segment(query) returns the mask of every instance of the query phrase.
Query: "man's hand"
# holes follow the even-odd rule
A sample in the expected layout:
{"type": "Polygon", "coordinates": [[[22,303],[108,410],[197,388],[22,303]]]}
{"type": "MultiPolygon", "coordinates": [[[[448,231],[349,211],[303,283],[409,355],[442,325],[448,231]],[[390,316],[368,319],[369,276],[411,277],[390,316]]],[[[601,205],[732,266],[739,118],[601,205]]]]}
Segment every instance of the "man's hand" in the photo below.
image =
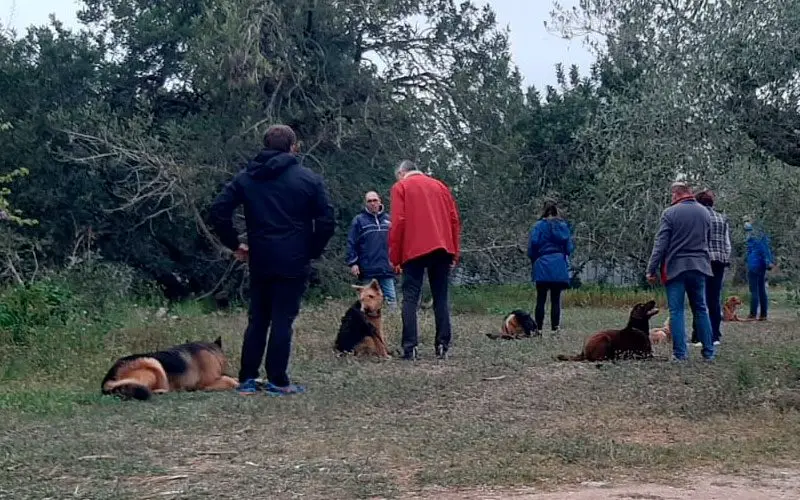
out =
{"type": "Polygon", "coordinates": [[[238,248],[234,251],[233,255],[235,259],[241,262],[247,262],[249,259],[249,245],[242,243],[240,243],[238,248]]]}
{"type": "Polygon", "coordinates": [[[648,283],[652,285],[656,283],[657,279],[656,276],[649,274],[647,274],[646,277],[648,283]]]}
{"type": "Polygon", "coordinates": [[[402,273],[402,267],[399,265],[395,265],[394,267],[394,271],[397,275],[401,275],[402,273]]]}
{"type": "Polygon", "coordinates": [[[350,267],[351,272],[354,276],[358,277],[360,273],[360,269],[358,265],[356,264],[350,267]]]}

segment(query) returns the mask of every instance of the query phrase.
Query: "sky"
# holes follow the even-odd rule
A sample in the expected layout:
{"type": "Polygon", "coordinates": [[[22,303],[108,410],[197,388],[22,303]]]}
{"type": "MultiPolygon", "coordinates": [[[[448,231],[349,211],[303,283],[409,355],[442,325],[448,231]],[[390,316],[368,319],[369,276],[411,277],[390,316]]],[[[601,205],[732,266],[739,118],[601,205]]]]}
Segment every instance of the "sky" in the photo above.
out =
{"type": "MultiPolygon", "coordinates": [[[[499,26],[510,28],[510,38],[513,58],[524,78],[524,85],[534,85],[542,91],[547,84],[555,85],[555,65],[560,62],[567,68],[572,64],[577,64],[581,75],[587,75],[594,57],[580,40],[565,40],[556,34],[549,33],[542,22],[551,20],[549,14],[552,9],[552,0],[487,0],[494,10],[499,26]]],[[[15,29],[18,34],[24,34],[27,27],[32,24],[47,24],[50,12],[67,27],[77,27],[76,12],[81,4],[80,0],[0,0],[0,23],[15,29]]],[[[565,8],[570,8],[577,4],[578,0],[560,0],[560,4],[565,8]]],[[[477,0],[483,5],[486,0],[477,0]]]]}

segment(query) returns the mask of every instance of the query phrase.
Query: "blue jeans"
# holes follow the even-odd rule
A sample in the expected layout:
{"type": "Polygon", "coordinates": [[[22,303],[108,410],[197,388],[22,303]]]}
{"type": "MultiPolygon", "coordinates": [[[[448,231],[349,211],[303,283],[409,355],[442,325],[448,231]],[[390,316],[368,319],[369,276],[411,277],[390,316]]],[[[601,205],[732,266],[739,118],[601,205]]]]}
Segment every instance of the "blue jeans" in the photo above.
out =
{"type": "MultiPolygon", "coordinates": [[[[721,323],[722,315],[721,311],[722,305],[722,293],[723,281],[725,270],[725,265],[717,261],[712,261],[712,268],[713,276],[706,278],[705,296],[711,324],[712,336],[712,340],[716,342],[721,339],[721,323]]],[[[692,331],[692,343],[699,342],[697,335],[697,328],[696,324],[697,318],[696,314],[693,314],[692,331]]],[[[690,303],[694,313],[694,306],[690,303]]]]}
{"type": "Polygon", "coordinates": [[[766,318],[768,311],[768,299],[766,287],[766,268],[760,270],[748,271],[748,279],[751,298],[750,299],[750,317],[755,318],[760,304],[760,318],[766,318]]]}
{"type": "Polygon", "coordinates": [[[696,319],[698,338],[702,344],[702,356],[706,359],[713,359],[715,352],[712,337],[711,327],[705,295],[706,276],[698,271],[685,271],[666,283],[666,290],[670,316],[670,324],[673,342],[673,355],[680,360],[688,359],[684,318],[684,298],[685,294],[689,296],[690,303],[694,303],[693,317],[696,319]]]}

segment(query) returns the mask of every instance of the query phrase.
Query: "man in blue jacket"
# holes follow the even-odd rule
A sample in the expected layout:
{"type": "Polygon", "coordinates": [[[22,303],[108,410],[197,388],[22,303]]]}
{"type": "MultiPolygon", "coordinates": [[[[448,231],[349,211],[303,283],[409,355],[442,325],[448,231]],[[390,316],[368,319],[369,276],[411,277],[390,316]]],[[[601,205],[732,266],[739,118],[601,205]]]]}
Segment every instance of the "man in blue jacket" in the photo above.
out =
{"type": "Polygon", "coordinates": [[[362,281],[378,280],[387,303],[393,311],[396,307],[395,274],[388,257],[388,235],[391,223],[389,214],[385,212],[379,196],[376,192],[371,191],[365,194],[365,206],[361,212],[353,218],[347,241],[347,264],[351,269],[351,273],[362,281]]]}
{"type": "Polygon", "coordinates": [[[310,271],[310,261],[321,256],[334,231],[334,212],[321,176],[301,165],[295,154],[297,150],[295,133],[289,126],[275,125],[268,129],[264,138],[264,149],[237,174],[213,203],[210,218],[213,228],[224,245],[234,251],[236,258],[249,261],[250,275],[249,319],[243,342],[238,391],[242,394],[257,393],[256,379],[266,346],[266,392],[271,395],[303,393],[304,387],[291,383],[287,372],[291,348],[292,326],[297,315],[310,271]],[[247,245],[240,243],[232,221],[233,212],[239,205],[243,205],[248,241],[247,245]],[[271,328],[267,344],[267,330],[271,328]]]}
{"type": "Polygon", "coordinates": [[[754,231],[753,225],[747,221],[744,228],[747,235],[747,242],[746,259],[748,274],[748,280],[751,297],[749,319],[755,319],[760,307],[759,321],[766,321],[768,312],[768,296],[766,286],[766,273],[773,268],[774,260],[767,235],[760,231],[754,231]]]}

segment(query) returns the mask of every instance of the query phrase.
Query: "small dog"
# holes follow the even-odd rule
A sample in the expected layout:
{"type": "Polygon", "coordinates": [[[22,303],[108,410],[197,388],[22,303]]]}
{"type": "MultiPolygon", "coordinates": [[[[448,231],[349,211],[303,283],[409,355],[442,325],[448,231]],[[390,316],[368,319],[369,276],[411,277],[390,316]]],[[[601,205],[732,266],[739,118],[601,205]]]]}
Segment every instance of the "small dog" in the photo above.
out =
{"type": "Polygon", "coordinates": [[[558,355],[556,359],[562,361],[590,361],[613,360],[620,358],[649,358],[653,356],[652,347],[649,334],[649,319],[660,312],[653,300],[646,303],[638,303],[634,305],[630,313],[628,322],[623,329],[603,330],[594,334],[588,338],[581,353],[575,356],[558,355]]]}
{"type": "Polygon", "coordinates": [[[531,337],[537,330],[536,323],[528,312],[521,310],[515,310],[504,317],[501,329],[501,333],[488,333],[485,335],[491,339],[501,339],[511,340],[531,337]]]}
{"type": "Polygon", "coordinates": [[[650,329],[649,334],[651,342],[654,345],[669,341],[672,337],[671,336],[670,319],[668,315],[662,328],[654,328],[650,329]]]}
{"type": "Polygon", "coordinates": [[[739,297],[734,295],[729,297],[725,302],[723,306],[723,321],[730,322],[738,322],[747,321],[738,317],[736,309],[739,305],[743,304],[742,300],[739,297]]]}
{"type": "Polygon", "coordinates": [[[384,297],[378,281],[373,278],[367,286],[351,285],[358,291],[358,300],[349,308],[341,319],[340,327],[333,347],[340,353],[352,353],[358,356],[375,356],[385,358],[390,358],[383,333],[382,320],[382,308],[384,297]]]}
{"type": "Polygon", "coordinates": [[[101,384],[101,392],[105,395],[113,395],[124,399],[149,400],[153,394],[162,394],[168,392],[204,390],[209,391],[234,389],[239,384],[235,378],[224,375],[227,360],[222,350],[222,342],[220,336],[213,343],[201,342],[191,342],[171,347],[161,351],[129,355],[116,361],[106,375],[101,384]]]}

